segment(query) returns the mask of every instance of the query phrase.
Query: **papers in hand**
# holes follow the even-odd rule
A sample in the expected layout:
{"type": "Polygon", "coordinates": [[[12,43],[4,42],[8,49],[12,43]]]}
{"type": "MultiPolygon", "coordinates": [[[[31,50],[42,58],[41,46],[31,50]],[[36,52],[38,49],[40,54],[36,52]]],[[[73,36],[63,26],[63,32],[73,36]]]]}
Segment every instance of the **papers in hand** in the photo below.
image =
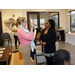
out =
{"type": "Polygon", "coordinates": [[[5,50],[5,48],[0,48],[0,50],[5,50]]]}

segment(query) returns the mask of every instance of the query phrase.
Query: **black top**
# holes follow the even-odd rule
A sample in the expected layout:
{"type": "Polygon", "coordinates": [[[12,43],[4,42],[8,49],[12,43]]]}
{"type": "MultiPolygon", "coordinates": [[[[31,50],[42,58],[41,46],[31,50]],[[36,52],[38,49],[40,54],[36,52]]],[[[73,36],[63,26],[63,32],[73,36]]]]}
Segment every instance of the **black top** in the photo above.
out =
{"type": "MultiPolygon", "coordinates": [[[[44,30],[43,29],[40,36],[40,40],[42,40],[43,42],[46,42],[46,45],[45,45],[45,53],[54,53],[56,51],[55,43],[57,39],[56,32],[55,32],[55,29],[50,28],[46,34],[44,34],[45,29],[44,30]]],[[[42,49],[43,49],[43,48],[42,49]]],[[[43,50],[42,51],[43,51],[43,50]]]]}

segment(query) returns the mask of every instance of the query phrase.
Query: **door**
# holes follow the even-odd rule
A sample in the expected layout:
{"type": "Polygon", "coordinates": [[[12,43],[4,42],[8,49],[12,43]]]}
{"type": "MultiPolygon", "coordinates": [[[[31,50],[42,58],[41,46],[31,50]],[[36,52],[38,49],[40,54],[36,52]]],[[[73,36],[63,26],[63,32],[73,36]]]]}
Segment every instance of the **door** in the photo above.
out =
{"type": "Polygon", "coordinates": [[[40,27],[39,26],[39,13],[37,12],[27,12],[27,20],[28,28],[30,31],[31,25],[31,23],[34,21],[35,22],[34,29],[36,28],[38,32],[40,27]]]}
{"type": "Polygon", "coordinates": [[[27,16],[28,26],[29,31],[30,29],[31,22],[33,22],[34,20],[35,24],[34,28],[38,29],[37,30],[37,32],[39,32],[46,27],[44,25],[47,20],[52,19],[55,21],[55,26],[58,30],[59,26],[59,12],[27,12],[27,16]]]}
{"type": "Polygon", "coordinates": [[[0,46],[2,46],[1,34],[2,34],[2,22],[1,11],[0,14],[0,46]]]}

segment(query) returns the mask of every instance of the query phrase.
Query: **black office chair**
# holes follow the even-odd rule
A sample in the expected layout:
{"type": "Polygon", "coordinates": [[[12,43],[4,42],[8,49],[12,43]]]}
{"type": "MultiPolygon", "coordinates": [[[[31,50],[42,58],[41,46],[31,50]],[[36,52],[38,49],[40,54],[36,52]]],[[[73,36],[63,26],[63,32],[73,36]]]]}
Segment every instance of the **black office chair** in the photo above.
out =
{"type": "Polygon", "coordinates": [[[42,64],[47,65],[45,56],[44,55],[43,51],[41,52],[37,52],[35,55],[35,60],[36,66],[38,64],[42,64]]]}
{"type": "Polygon", "coordinates": [[[10,37],[9,33],[2,33],[2,35],[3,47],[5,47],[5,41],[8,41],[8,47],[9,45],[9,40],[11,43],[11,49],[12,47],[12,41],[10,37]]]}

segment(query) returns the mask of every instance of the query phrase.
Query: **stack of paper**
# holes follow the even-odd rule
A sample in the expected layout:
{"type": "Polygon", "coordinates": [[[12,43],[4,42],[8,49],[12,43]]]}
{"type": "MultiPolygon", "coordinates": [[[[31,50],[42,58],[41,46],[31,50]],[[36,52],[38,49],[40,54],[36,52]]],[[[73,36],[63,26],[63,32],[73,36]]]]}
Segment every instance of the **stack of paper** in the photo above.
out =
{"type": "Polygon", "coordinates": [[[0,53],[3,53],[3,51],[0,51],[0,53]]]}
{"type": "Polygon", "coordinates": [[[0,48],[0,50],[5,50],[5,48],[0,48]]]}

